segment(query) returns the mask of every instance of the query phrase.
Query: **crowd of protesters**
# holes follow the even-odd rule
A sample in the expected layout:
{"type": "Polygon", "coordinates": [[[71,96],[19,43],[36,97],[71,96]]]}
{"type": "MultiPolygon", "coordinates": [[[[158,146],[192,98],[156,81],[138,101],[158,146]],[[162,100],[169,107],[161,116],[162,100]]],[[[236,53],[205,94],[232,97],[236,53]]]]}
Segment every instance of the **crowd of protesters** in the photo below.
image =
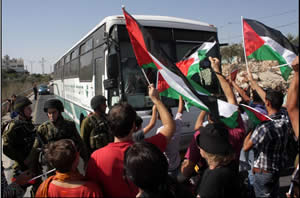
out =
{"type": "MultiPolygon", "coordinates": [[[[268,89],[264,89],[257,84],[248,69],[248,78],[251,88],[250,96],[230,78],[222,75],[218,58],[209,58],[212,69],[216,75],[224,94],[218,98],[224,100],[233,105],[239,105],[235,96],[234,89],[242,98],[242,103],[246,104],[272,119],[255,125],[242,109],[239,109],[236,128],[229,128],[210,113],[201,111],[195,123],[195,133],[182,161],[179,154],[180,131],[183,124],[181,120],[184,103],[180,96],[178,110],[174,119],[171,111],[161,101],[157,90],[153,84],[149,85],[148,94],[153,103],[152,116],[150,122],[145,128],[141,129],[142,120],[131,105],[124,102],[116,104],[110,109],[108,115],[105,114],[106,100],[104,96],[96,96],[91,102],[94,112],[85,120],[81,130],[81,136],[82,140],[72,137],[70,130],[76,130],[72,123],[68,124],[74,128],[63,128],[61,124],[65,122],[61,115],[63,108],[61,103],[58,108],[54,105],[57,101],[50,102],[45,110],[50,120],[38,128],[39,137],[35,139],[34,145],[41,144],[40,137],[45,144],[44,157],[49,166],[56,169],[56,173],[41,183],[35,193],[35,197],[108,197],[112,198],[139,197],[168,197],[172,198],[187,197],[215,198],[230,197],[279,197],[279,183],[280,173],[286,168],[289,161],[295,161],[295,170],[287,197],[299,197],[299,165],[298,158],[290,158],[290,149],[294,149],[297,154],[297,148],[288,146],[291,140],[298,141],[299,131],[299,111],[298,100],[299,78],[299,60],[298,55],[292,64],[294,75],[287,94],[286,108],[282,107],[284,95],[281,91],[268,89]],[[148,138],[144,137],[154,126],[157,119],[161,120],[162,125],[154,136],[148,138]],[[85,176],[78,171],[79,153],[84,157],[85,176]],[[53,131],[55,137],[48,137],[53,131]],[[82,155],[87,153],[91,154],[88,156],[82,155]]],[[[7,197],[11,197],[9,193],[16,193],[6,185],[0,192],[7,197]]],[[[23,163],[26,167],[31,168],[29,156],[23,163]]],[[[24,182],[14,182],[13,184],[24,189],[24,182]]],[[[27,155],[37,152],[38,146],[34,147],[27,155]]],[[[4,133],[8,144],[9,133],[4,133]]],[[[17,112],[22,116],[24,109],[17,112]]],[[[23,108],[31,104],[27,103],[23,108]]],[[[2,173],[2,180],[5,179],[2,173]]]]}

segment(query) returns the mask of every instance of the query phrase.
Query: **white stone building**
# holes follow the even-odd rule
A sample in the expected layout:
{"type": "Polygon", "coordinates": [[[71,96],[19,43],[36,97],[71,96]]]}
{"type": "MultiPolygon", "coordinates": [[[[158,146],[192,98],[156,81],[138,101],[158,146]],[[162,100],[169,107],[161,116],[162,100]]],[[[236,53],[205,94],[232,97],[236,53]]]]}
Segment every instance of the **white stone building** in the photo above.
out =
{"type": "Polygon", "coordinates": [[[5,55],[2,60],[2,68],[3,70],[7,70],[12,69],[19,73],[25,72],[24,65],[24,60],[21,58],[17,59],[15,58],[9,59],[11,58],[7,55],[5,55]]]}

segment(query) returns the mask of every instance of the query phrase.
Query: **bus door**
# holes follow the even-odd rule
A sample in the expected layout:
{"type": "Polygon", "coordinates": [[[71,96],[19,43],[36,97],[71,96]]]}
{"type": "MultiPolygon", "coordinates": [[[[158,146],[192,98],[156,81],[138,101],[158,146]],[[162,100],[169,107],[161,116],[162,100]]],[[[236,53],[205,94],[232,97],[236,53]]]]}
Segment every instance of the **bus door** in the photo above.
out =
{"type": "Polygon", "coordinates": [[[95,75],[95,95],[103,95],[103,85],[102,81],[104,78],[104,57],[99,57],[101,58],[97,58],[94,60],[94,64],[95,68],[94,67],[95,75]]]}

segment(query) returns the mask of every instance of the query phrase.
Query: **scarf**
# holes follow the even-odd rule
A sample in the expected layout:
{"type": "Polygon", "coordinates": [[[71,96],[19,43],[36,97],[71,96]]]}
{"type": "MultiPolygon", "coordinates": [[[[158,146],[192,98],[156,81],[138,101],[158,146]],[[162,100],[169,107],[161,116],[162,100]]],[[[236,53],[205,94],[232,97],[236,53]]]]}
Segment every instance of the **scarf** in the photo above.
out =
{"type": "Polygon", "coordinates": [[[77,169],[75,172],[61,173],[57,171],[56,170],[56,175],[52,176],[51,176],[42,183],[39,187],[36,193],[35,197],[48,197],[48,188],[50,183],[54,180],[61,181],[61,182],[68,181],[84,180],[85,178],[85,177],[81,175],[78,171],[77,169]]]}

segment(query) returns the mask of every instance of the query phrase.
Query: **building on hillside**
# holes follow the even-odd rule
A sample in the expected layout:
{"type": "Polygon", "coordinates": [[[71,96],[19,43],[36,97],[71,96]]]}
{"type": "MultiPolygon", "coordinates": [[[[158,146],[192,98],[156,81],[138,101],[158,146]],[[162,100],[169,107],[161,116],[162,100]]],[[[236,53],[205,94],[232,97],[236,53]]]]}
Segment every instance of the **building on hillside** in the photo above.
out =
{"type": "Polygon", "coordinates": [[[13,70],[19,73],[21,73],[26,72],[24,68],[24,60],[21,58],[17,59],[15,58],[9,59],[11,58],[7,55],[5,55],[2,59],[2,69],[5,70],[13,70]]]}

